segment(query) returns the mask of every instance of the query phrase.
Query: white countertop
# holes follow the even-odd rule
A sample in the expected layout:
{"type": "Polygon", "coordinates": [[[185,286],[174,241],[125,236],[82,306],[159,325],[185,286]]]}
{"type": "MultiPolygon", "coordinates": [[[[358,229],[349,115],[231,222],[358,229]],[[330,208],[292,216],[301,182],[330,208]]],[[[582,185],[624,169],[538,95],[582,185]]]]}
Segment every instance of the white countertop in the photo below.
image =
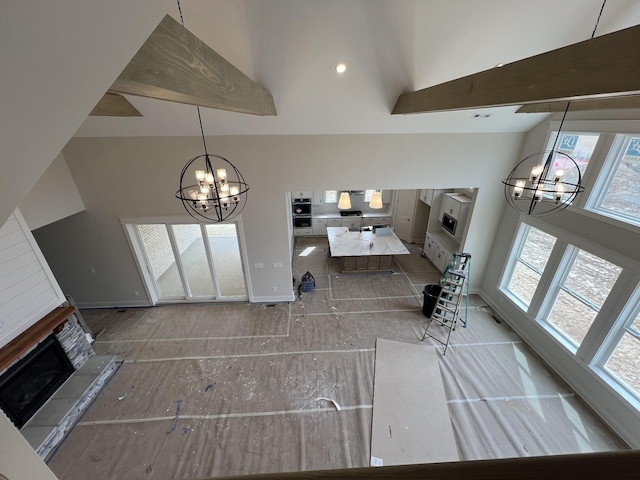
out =
{"type": "Polygon", "coordinates": [[[361,216],[351,215],[343,216],[339,213],[330,213],[312,214],[313,218],[326,219],[332,218],[349,219],[372,218],[390,217],[391,215],[390,213],[385,211],[386,212],[374,213],[365,213],[361,216]]]}
{"type": "Polygon", "coordinates": [[[357,256],[388,255],[401,255],[410,253],[399,238],[393,232],[389,235],[375,235],[372,231],[352,232],[346,227],[327,227],[327,233],[332,257],[357,256]]]}
{"type": "Polygon", "coordinates": [[[431,232],[426,232],[435,240],[446,250],[450,253],[454,253],[460,251],[460,244],[455,240],[447,233],[443,231],[435,231],[431,232]]]}

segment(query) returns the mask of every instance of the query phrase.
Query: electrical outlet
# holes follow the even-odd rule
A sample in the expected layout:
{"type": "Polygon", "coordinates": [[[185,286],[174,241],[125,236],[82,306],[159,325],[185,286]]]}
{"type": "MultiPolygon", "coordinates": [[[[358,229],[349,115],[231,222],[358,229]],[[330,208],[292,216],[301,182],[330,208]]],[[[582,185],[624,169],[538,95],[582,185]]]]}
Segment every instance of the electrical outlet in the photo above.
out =
{"type": "Polygon", "coordinates": [[[95,274],[96,273],[95,268],[91,267],[89,271],[90,271],[91,274],[95,274]]]}
{"type": "Polygon", "coordinates": [[[272,264],[273,268],[282,268],[284,264],[275,262],[272,264]]]}
{"type": "Polygon", "coordinates": [[[139,292],[137,291],[133,291],[134,296],[137,297],[139,296],[139,292]]]}
{"type": "Polygon", "coordinates": [[[277,287],[275,286],[273,286],[272,289],[275,293],[277,291],[277,287]]]}
{"type": "Polygon", "coordinates": [[[264,264],[262,263],[254,263],[254,268],[258,269],[263,268],[264,268],[264,264]]]}

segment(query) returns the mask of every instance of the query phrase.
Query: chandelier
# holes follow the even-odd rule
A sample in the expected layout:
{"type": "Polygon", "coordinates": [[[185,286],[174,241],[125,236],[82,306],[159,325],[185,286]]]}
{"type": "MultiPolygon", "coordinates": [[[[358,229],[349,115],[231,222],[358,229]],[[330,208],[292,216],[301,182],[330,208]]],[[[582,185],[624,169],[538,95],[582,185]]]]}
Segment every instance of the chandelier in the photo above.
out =
{"type": "MultiPolygon", "coordinates": [[[[249,187],[240,171],[228,160],[221,155],[208,153],[199,105],[197,109],[201,135],[205,154],[197,156],[188,161],[181,171],[179,189],[176,193],[176,197],[182,202],[183,206],[189,215],[198,221],[204,223],[217,223],[233,219],[241,213],[246,204],[249,187]]],[[[185,27],[179,0],[178,5],[182,26],[185,27]]]]}
{"type": "MultiPolygon", "coordinates": [[[[560,138],[563,125],[571,102],[567,102],[562,119],[551,150],[535,153],[520,161],[503,182],[505,198],[510,206],[516,210],[529,216],[542,217],[556,213],[566,208],[585,189],[582,185],[582,173],[577,163],[566,151],[562,151],[562,140],[560,150],[556,150],[556,146],[560,138]]],[[[604,0],[590,38],[594,38],[606,1],[604,0]]]]}
{"type": "Polygon", "coordinates": [[[575,160],[566,153],[559,150],[552,150],[535,153],[522,160],[509,174],[507,178],[503,180],[505,197],[509,205],[516,210],[531,216],[540,217],[555,213],[567,207],[584,188],[581,184],[582,180],[581,172],[575,160]]]}
{"type": "Polygon", "coordinates": [[[205,154],[196,156],[185,165],[180,175],[180,188],[176,193],[176,197],[180,199],[185,209],[192,217],[200,222],[217,223],[232,219],[241,213],[246,203],[249,187],[241,173],[230,161],[220,155],[207,153],[205,143],[205,154]]]}

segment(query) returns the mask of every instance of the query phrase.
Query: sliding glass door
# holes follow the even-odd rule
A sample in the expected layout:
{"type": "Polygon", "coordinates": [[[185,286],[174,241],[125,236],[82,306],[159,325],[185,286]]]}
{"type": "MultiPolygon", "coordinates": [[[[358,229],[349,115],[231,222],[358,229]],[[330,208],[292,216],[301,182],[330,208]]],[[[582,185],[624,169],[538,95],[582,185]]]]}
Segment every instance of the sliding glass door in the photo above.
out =
{"type": "Polygon", "coordinates": [[[150,274],[144,276],[147,281],[149,290],[159,303],[180,301],[195,302],[223,300],[247,300],[247,294],[244,271],[238,234],[238,225],[234,223],[201,225],[197,224],[144,224],[128,225],[128,230],[138,247],[133,249],[137,255],[139,264],[150,274]]]}

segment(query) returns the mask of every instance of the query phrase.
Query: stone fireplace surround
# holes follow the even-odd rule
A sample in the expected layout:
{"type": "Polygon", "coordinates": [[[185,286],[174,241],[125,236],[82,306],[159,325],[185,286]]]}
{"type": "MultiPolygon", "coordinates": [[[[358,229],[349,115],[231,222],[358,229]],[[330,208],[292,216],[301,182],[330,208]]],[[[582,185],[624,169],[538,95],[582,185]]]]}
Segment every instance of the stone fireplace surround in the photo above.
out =
{"type": "Polygon", "coordinates": [[[81,325],[79,312],[67,303],[59,307],[0,349],[0,375],[25,356],[53,332],[76,371],[72,375],[49,399],[20,430],[22,434],[39,456],[46,460],[75,424],[103,387],[116,369],[114,357],[96,356],[91,345],[90,337],[81,325]]]}

